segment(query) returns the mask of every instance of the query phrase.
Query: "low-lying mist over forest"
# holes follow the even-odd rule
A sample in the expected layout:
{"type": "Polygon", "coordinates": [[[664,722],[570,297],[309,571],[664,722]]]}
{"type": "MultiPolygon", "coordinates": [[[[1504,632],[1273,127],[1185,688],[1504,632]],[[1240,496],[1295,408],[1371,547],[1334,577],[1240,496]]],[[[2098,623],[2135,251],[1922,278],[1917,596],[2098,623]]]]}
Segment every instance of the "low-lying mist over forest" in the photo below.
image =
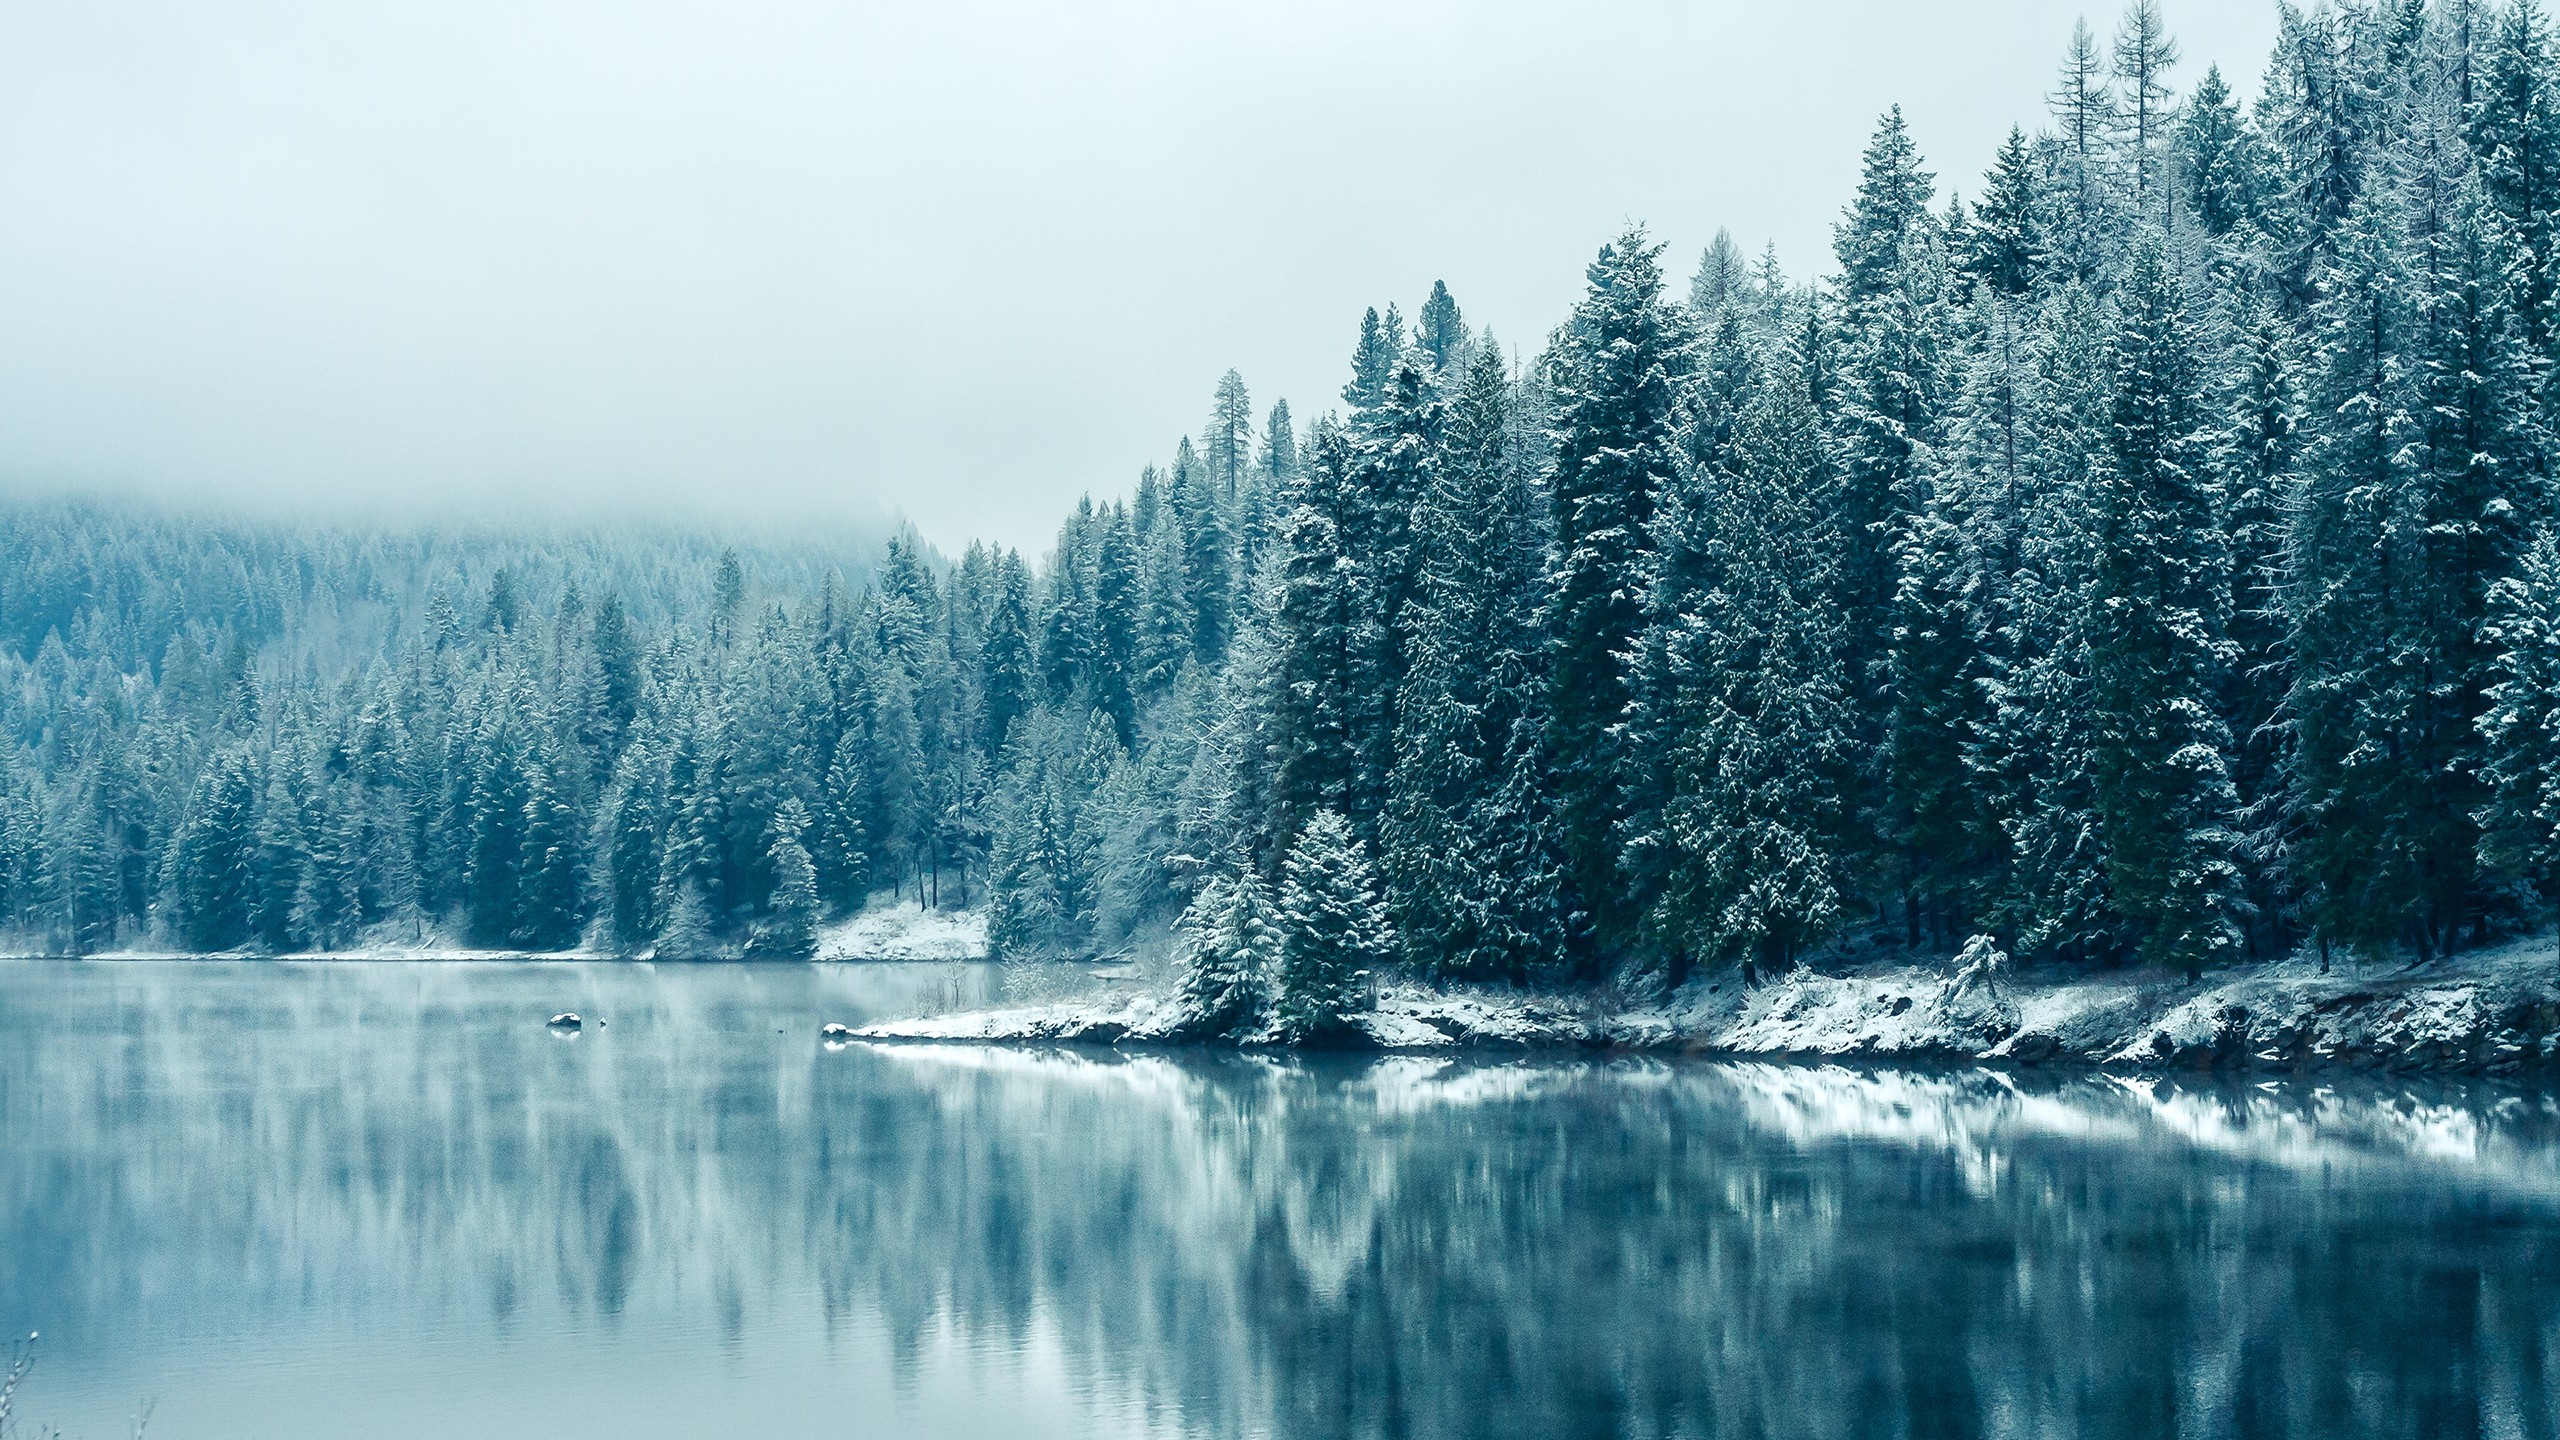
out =
{"type": "Polygon", "coordinates": [[[821,927],[886,890],[923,905],[982,906],[1003,955],[1091,955],[1154,935],[1186,910],[1187,993],[1210,1030],[1315,1036],[1356,1003],[1363,972],[1546,983],[1737,965],[1748,979],[1853,939],[1944,955],[1978,934],[2025,962],[2203,971],[2314,945],[2429,958],[2540,924],[2560,847],[2560,553],[2551,482],[2560,319],[2560,58],[2536,4],[2365,0],[2295,11],[2253,87],[2208,68],[2185,85],[2157,7],[2141,0],[2106,41],[2081,30],[2051,92],[1957,200],[1891,111],[1849,173],[1830,273],[1796,278],[1720,235],[1683,279],[1640,225],[1600,244],[1570,319],[1532,346],[1496,341],[1443,285],[1359,317],[1339,403],[1291,410],[1229,373],[1205,388],[1209,420],[1124,495],[1082,502],[1044,555],[883,534],[752,540],[664,524],[598,528],[220,519],[133,502],[14,499],[0,512],[0,925],[30,949],[336,950],[397,943],[672,956],[807,956],[821,927]]]}

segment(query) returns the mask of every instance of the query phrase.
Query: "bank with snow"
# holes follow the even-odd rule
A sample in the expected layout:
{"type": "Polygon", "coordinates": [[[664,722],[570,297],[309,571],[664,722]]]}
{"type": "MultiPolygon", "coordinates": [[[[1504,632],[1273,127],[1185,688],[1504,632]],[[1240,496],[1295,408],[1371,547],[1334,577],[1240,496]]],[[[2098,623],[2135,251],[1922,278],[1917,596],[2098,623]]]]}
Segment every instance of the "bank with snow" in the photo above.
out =
{"type": "MultiPolygon", "coordinates": [[[[2215,976],[2199,986],[2153,975],[1969,977],[1929,965],[1875,965],[1832,975],[1804,969],[1745,992],[1729,978],[1701,979],[1651,1003],[1613,1003],[1604,996],[1388,984],[1345,1039],[1360,1047],[1409,1052],[1473,1048],[1658,1050],[1735,1057],[2093,1066],[2125,1070],[2346,1068],[2504,1074],[2560,1069],[2560,954],[2546,937],[2416,967],[2338,963],[2325,971],[2307,957],[2215,976]]],[[[855,1037],[880,1042],[1041,1043],[1139,1047],[1192,1043],[1186,1007],[1151,989],[1121,997],[916,1018],[855,1027],[855,1037]]]]}

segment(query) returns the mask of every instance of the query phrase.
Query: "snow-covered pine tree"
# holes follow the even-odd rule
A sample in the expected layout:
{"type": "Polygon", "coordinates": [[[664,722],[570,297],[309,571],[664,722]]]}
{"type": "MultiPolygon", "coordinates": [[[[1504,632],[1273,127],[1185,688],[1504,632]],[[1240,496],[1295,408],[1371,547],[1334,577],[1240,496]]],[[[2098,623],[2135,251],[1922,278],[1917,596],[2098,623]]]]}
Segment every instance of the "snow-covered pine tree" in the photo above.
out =
{"type": "Polygon", "coordinates": [[[1322,1043],[1347,1036],[1367,1003],[1368,985],[1394,955],[1396,935],[1376,890],[1365,849],[1341,813],[1321,809],[1308,820],[1285,860],[1278,904],[1281,952],[1273,1021],[1274,1038],[1293,1044],[1322,1043]]]}
{"type": "Polygon", "coordinates": [[[1142,594],[1132,646],[1135,688],[1142,697],[1163,693],[1191,660],[1196,623],[1192,610],[1179,524],[1169,509],[1164,509],[1147,539],[1142,560],[1142,594]]]}
{"type": "Polygon", "coordinates": [[[1400,339],[1382,322],[1377,310],[1371,306],[1364,315],[1352,359],[1352,378],[1341,392],[1355,427],[1383,400],[1393,367],[1403,348],[1400,339]]]}
{"type": "Polygon", "coordinates": [[[242,945],[250,938],[250,910],[254,893],[252,863],[256,848],[257,790],[247,755],[236,747],[220,752],[201,774],[182,824],[173,838],[170,865],[180,938],[189,949],[200,952],[226,951],[242,945]]]}
{"type": "Polygon", "coordinates": [[[2516,574],[2499,581],[2493,590],[2488,639],[2497,655],[2487,708],[2478,723],[2487,748],[2482,773],[2491,795],[2480,815],[2482,860],[2502,876],[2536,884],[2546,902],[2559,899],[2552,885],[2560,870],[2560,532],[2545,526],[2521,559],[2516,574]]]}
{"type": "Polygon", "coordinates": [[[2158,153],[2173,113],[2172,94],[2166,75],[2181,59],[2178,45],[2170,35],[2156,0],[2132,0],[2121,19],[2111,58],[2114,77],[2123,83],[2121,103],[2122,141],[2127,150],[2135,214],[2164,229],[2174,222],[2168,203],[2173,191],[2161,181],[2162,160],[2158,153]]]}
{"type": "Polygon", "coordinates": [[[810,828],[810,818],[798,798],[784,799],[770,825],[767,858],[774,885],[766,903],[766,920],[757,937],[758,952],[778,958],[805,959],[815,953],[818,925],[822,908],[814,863],[801,838],[810,828]]]}
{"type": "Polygon", "coordinates": [[[1544,715],[1544,638],[1536,623],[1539,521],[1508,448],[1510,384],[1500,355],[1488,349],[1473,355],[1452,399],[1445,450],[1413,519],[1417,574],[1408,648],[1412,664],[1400,689],[1381,843],[1381,868],[1408,966],[1428,974],[1520,979],[1555,968],[1565,957],[1559,869],[1538,738],[1544,715]]]}
{"type": "Polygon", "coordinates": [[[1182,914],[1177,926],[1181,939],[1181,970],[1177,994],[1187,1013],[1185,1028],[1190,1033],[1208,1039],[1240,1039],[1262,1028],[1271,1013],[1273,983],[1281,965],[1281,922],[1267,889],[1249,869],[1205,884],[1182,914]]]}
{"type": "Polygon", "coordinates": [[[1460,309],[1443,281],[1435,280],[1430,294],[1418,313],[1416,329],[1416,350],[1426,359],[1434,377],[1451,375],[1469,336],[1460,309]]]}
{"type": "Polygon", "coordinates": [[[1357,501],[1354,477],[1355,453],[1349,436],[1329,419],[1319,420],[1279,538],[1279,587],[1271,617],[1276,668],[1267,740],[1272,777],[1267,854],[1283,853],[1313,813],[1327,809],[1341,812],[1357,804],[1359,762],[1354,727],[1355,705],[1378,694],[1369,680],[1375,622],[1367,581],[1344,536],[1357,501]]]}
{"type": "Polygon", "coordinates": [[[2288,708],[2294,735],[2294,803],[2304,831],[2294,851],[2322,934],[2375,950],[2406,941],[2428,958],[2477,935],[2491,904],[2476,866],[2476,813],[2485,805],[2477,726],[2492,678],[2486,626],[2490,588],[2512,569],[2523,525],[2540,510],[2530,369],[2512,302],[2513,258],[2444,115],[2413,123],[2391,185],[2369,181],[2340,233],[2312,319],[2315,341],[2304,495],[2293,511],[2290,590],[2295,677],[2288,708]]]}
{"type": "Polygon", "coordinates": [[[585,919],[584,881],[587,864],[576,809],[553,775],[554,767],[537,760],[526,769],[518,895],[513,930],[514,943],[536,950],[562,950],[576,945],[585,919]]]}
{"type": "Polygon", "coordinates": [[[2230,657],[2224,627],[2229,596],[2227,539],[2221,532],[2204,442],[2203,382],[2178,280],[2170,270],[2163,237],[2146,231],[2131,246],[2108,357],[2113,377],[2110,436],[2093,491],[2097,553],[2090,624],[2090,729],[2097,814],[2105,839],[2111,896],[2145,958],[2195,976],[2238,953],[2237,799],[2227,769],[2228,733],[2217,712],[2230,657]]]}
{"type": "Polygon", "coordinates": [[[1819,504],[1823,460],[1819,433],[1800,373],[1773,377],[1736,432],[1733,463],[1682,477],[1655,525],[1658,562],[1640,703],[1630,722],[1645,764],[1665,776],[1660,809],[1636,817],[1631,858],[1659,875],[1645,925],[1649,943],[1677,967],[1687,958],[1738,961],[1747,984],[1765,967],[1782,967],[1824,934],[1840,910],[1843,867],[1840,802],[1853,736],[1832,585],[1840,548],[1819,504]]]}
{"type": "Polygon", "coordinates": [[[1548,360],[1554,454],[1550,489],[1556,529],[1547,616],[1551,633],[1549,744],[1560,837],[1578,907],[1594,917],[1604,943],[1618,943],[1634,928],[1619,876],[1620,825],[1627,815],[1629,778],[1620,727],[1630,695],[1626,658],[1644,621],[1646,552],[1657,493],[1673,472],[1677,386],[1688,361],[1683,328],[1663,298],[1658,246],[1636,227],[1604,247],[1586,272],[1588,288],[1548,360]]]}
{"type": "Polygon", "coordinates": [[[2514,300],[2530,341],[2549,355],[2555,337],[2552,301],[2555,264],[2560,264],[2560,76],[2556,74],[2548,23],[2539,0],[2517,0],[2501,8],[2489,23],[2468,119],[2468,144],[2478,161],[2487,197],[2522,252],[2514,300]]]}
{"type": "Polygon", "coordinates": [[[2089,716],[2089,602],[2095,566],[2091,473],[2106,438],[2109,389],[2100,308],[2084,286],[2069,282],[2045,302],[2036,326],[2027,434],[2033,483],[2020,513],[2016,562],[2007,586],[2005,640],[1992,650],[1988,718],[1972,760],[2009,849],[2008,884],[1991,919],[2021,957],[2049,956],[2088,961],[2115,953],[2115,920],[2107,899],[2103,839],[2096,815],[2089,716]]]}
{"type": "Polygon", "coordinates": [[[2220,428],[2212,443],[2223,529],[2231,548],[2227,635],[2233,653],[2219,710],[2231,732],[2231,770],[2238,802],[2244,894],[2243,937],[2253,954],[2265,943],[2282,944],[2290,932],[2291,887],[2286,853],[2292,820],[2285,776],[2289,731],[2282,717],[2293,666],[2283,594],[2288,506],[2300,483],[2300,359],[2294,331],[2267,297],[2243,293],[2226,332],[2233,340],[2223,360],[2220,428]]]}
{"type": "Polygon", "coordinates": [[[2260,207],[2263,165],[2255,138],[2218,67],[2209,67],[2172,123],[2171,160],[2187,194],[2186,214],[2210,240],[2220,241],[2257,216],[2260,207]]]}
{"type": "Polygon", "coordinates": [[[1017,550],[1007,549],[995,563],[995,591],[979,653],[985,751],[1000,754],[1011,727],[1032,701],[1036,679],[1035,639],[1031,614],[1031,577],[1017,550]]]}
{"type": "Polygon", "coordinates": [[[1709,334],[1716,322],[1745,298],[1750,284],[1748,264],[1727,230],[1720,227],[1701,257],[1700,267],[1691,280],[1689,297],[1694,329],[1709,334]]]}
{"type": "Polygon", "coordinates": [[[1231,515],[1241,491],[1252,456],[1253,424],[1249,392],[1239,372],[1230,368],[1218,381],[1213,399],[1212,415],[1202,434],[1202,457],[1209,483],[1221,508],[1231,515]]]}

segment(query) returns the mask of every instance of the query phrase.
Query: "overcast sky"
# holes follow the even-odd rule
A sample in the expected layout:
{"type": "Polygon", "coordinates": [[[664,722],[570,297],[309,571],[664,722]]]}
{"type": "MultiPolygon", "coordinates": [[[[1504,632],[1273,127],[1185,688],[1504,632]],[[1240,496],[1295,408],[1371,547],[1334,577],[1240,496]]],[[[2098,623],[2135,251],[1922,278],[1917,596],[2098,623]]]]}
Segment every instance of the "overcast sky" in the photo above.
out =
{"type": "MultiPolygon", "coordinates": [[[[1750,252],[1773,240],[1792,274],[1827,268],[1829,235],[1878,112],[1900,102],[1933,169],[1968,195],[2011,122],[2034,123],[2078,7],[2035,0],[1588,0],[1543,4],[1314,0],[1308,3],[674,0],[0,0],[0,481],[257,497],[294,506],[372,498],[473,507],[739,506],[767,518],[896,510],[945,547],[979,535],[1040,550],[1079,491],[1118,493],[1204,417],[1216,376],[1240,368],[1260,410],[1285,395],[1303,420],[1336,400],[1362,306],[1398,300],[1410,315],[1436,277],[1509,343],[1531,344],[1568,311],[1591,253],[1630,219],[1649,223],[1682,281],[1719,224],[1750,252]]],[[[2272,0],[2166,0],[2189,83],[2214,61],[2250,95],[2276,28],[2272,0]]]]}

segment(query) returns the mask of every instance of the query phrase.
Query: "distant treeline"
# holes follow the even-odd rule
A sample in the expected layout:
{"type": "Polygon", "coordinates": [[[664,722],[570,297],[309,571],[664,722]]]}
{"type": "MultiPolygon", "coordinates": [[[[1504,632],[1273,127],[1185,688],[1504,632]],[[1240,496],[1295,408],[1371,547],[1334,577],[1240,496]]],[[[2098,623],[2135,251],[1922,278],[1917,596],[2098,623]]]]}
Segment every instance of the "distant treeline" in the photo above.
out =
{"type": "Polygon", "coordinates": [[[2182,91],[2155,5],[2134,6],[2110,45],[2076,35],[2042,130],[2013,132],[1968,206],[1939,193],[1896,112],[1876,130],[1825,281],[1803,287],[1719,237],[1680,296],[1640,229],[1601,249],[1573,317],[1524,360],[1467,325],[1449,291],[1362,320],[1342,408],[1302,427],[1225,376],[1207,424],[1121,501],[1080,505],[1041,565],[980,547],[945,565],[900,542],[852,589],[671,542],[523,542],[513,556],[35,506],[4,521],[0,903],[18,926],[83,950],[154,931],[195,947],[338,945],[374,926],[440,926],[479,943],[799,953],[817,921],[880,887],[993,905],[993,936],[1011,954],[1105,946],[1208,895],[1193,924],[1195,999],[1237,1005],[1297,944],[1305,994],[1344,994],[1349,965],[1514,980],[1718,962],[1785,964],[1854,930],[1942,948],[1980,932],[2022,958],[2200,968],[2313,941],[2428,957],[2538,919],[2560,849],[2560,559],[2551,482],[2560,337],[2560,97],[2549,28],[2535,4],[2394,0],[2282,12],[2280,43],[2251,102],[2210,69],[2182,91]]]}

